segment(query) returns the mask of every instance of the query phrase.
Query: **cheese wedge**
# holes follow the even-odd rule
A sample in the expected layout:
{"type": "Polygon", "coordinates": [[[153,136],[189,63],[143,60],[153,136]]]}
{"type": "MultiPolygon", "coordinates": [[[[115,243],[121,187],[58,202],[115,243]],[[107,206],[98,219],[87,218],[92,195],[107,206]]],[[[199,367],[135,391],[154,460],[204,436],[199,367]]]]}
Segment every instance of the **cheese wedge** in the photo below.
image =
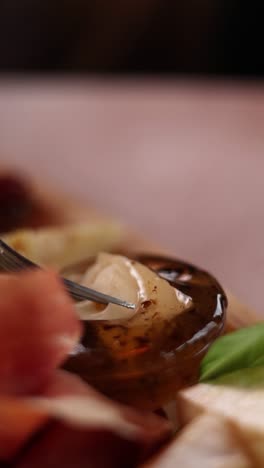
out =
{"type": "Polygon", "coordinates": [[[254,468],[254,464],[248,455],[244,450],[242,444],[240,443],[232,426],[227,420],[214,414],[207,413],[198,418],[184,429],[180,435],[165,449],[156,457],[143,468],[174,468],[178,467],[189,468],[254,468]]]}
{"type": "Polygon", "coordinates": [[[223,416],[227,418],[234,426],[238,432],[240,437],[248,451],[252,454],[255,459],[256,466],[264,467],[264,393],[263,389],[236,388],[222,385],[204,384],[199,384],[179,393],[177,397],[177,401],[179,413],[179,417],[181,424],[185,424],[189,423],[196,417],[204,412],[211,411],[223,416]]]}

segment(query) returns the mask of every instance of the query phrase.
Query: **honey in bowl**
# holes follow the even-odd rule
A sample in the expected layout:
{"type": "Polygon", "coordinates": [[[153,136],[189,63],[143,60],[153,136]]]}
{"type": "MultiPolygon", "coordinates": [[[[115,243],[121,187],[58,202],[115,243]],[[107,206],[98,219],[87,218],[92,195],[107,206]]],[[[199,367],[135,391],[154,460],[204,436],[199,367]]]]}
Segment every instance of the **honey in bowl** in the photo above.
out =
{"type": "MultiPolygon", "coordinates": [[[[110,397],[134,406],[155,410],[173,398],[177,389],[196,383],[198,377],[200,361],[213,341],[217,338],[224,328],[227,301],[225,293],[214,277],[198,268],[176,259],[147,255],[130,256],[130,262],[136,262],[157,275],[158,289],[162,278],[166,280],[167,286],[162,283],[161,287],[173,287],[178,297],[175,303],[175,314],[171,312],[167,314],[158,307],[160,303],[154,304],[155,290],[155,282],[150,299],[141,301],[135,315],[124,317],[116,315],[114,320],[106,319],[101,308],[97,309],[98,317],[83,319],[84,331],[82,341],[76,347],[64,366],[68,370],[79,375],[86,381],[110,397]]],[[[90,268],[94,268],[92,262],[90,268]]]]}

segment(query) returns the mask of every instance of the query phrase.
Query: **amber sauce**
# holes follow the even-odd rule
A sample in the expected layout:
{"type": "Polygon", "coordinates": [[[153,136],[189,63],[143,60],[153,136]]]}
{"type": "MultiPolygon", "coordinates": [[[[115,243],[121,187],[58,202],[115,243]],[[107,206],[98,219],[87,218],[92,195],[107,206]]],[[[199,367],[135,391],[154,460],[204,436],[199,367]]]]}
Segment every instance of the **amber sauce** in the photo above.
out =
{"type": "Polygon", "coordinates": [[[176,315],[174,319],[167,322],[159,316],[158,312],[151,317],[147,316],[148,303],[144,304],[139,313],[146,315],[146,319],[151,320],[150,324],[146,322],[146,326],[139,329],[133,328],[133,323],[116,325],[112,322],[94,322],[84,321],[84,333],[82,341],[67,361],[64,367],[70,371],[79,375],[86,381],[94,386],[107,395],[118,400],[138,407],[154,409],[158,408],[172,398],[176,390],[194,383],[198,379],[200,362],[209,346],[223,330],[225,321],[225,313],[227,301],[224,291],[216,280],[210,274],[179,260],[161,257],[145,255],[141,255],[133,258],[147,266],[169,281],[170,284],[191,297],[194,305],[183,313],[176,315]]]}

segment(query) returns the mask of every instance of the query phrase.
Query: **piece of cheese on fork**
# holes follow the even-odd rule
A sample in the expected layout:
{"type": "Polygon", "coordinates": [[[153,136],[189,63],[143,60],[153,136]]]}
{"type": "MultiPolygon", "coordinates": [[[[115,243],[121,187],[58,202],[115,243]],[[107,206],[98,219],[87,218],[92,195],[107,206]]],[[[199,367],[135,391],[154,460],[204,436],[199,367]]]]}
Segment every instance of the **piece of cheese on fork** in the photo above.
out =
{"type": "Polygon", "coordinates": [[[189,388],[181,392],[177,396],[177,403],[179,414],[180,423],[184,425],[189,423],[196,417],[204,412],[210,411],[227,418],[237,430],[240,438],[247,449],[255,459],[256,466],[264,467],[264,390],[260,388],[256,389],[240,388],[236,388],[231,386],[208,384],[203,383],[189,388]]]}
{"type": "Polygon", "coordinates": [[[144,468],[173,468],[177,467],[186,468],[253,468],[255,466],[247,453],[245,453],[243,447],[236,436],[236,432],[228,420],[212,413],[206,413],[196,419],[184,428],[180,435],[173,440],[162,452],[145,465],[144,468]]]}

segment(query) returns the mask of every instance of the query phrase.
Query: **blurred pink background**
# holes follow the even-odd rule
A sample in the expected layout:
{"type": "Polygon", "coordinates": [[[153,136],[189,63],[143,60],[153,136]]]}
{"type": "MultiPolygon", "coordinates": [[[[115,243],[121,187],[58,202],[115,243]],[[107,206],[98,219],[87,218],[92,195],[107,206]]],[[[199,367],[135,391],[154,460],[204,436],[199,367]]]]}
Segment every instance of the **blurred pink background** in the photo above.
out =
{"type": "Polygon", "coordinates": [[[168,248],[176,255],[208,269],[245,302],[263,311],[264,247],[264,87],[259,85],[215,84],[204,83],[196,84],[139,82],[135,84],[118,82],[112,83],[77,82],[23,83],[1,81],[0,86],[0,148],[1,160],[24,170],[42,180],[48,181],[126,222],[153,240],[168,248]]]}

